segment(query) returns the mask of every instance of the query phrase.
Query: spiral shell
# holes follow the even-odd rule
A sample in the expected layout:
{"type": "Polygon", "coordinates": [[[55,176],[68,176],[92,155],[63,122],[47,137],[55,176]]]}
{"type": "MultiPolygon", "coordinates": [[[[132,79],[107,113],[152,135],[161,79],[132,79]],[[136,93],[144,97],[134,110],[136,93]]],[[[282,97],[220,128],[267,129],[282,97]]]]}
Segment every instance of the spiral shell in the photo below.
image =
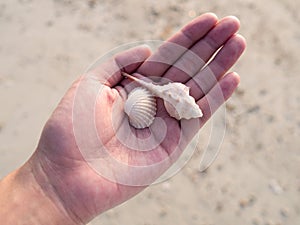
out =
{"type": "Polygon", "coordinates": [[[127,115],[129,119],[130,124],[134,127],[140,129],[142,129],[150,126],[154,120],[156,112],[156,100],[154,96],[147,90],[144,88],[138,87],[131,91],[129,94],[124,106],[124,110],[127,115]]]}

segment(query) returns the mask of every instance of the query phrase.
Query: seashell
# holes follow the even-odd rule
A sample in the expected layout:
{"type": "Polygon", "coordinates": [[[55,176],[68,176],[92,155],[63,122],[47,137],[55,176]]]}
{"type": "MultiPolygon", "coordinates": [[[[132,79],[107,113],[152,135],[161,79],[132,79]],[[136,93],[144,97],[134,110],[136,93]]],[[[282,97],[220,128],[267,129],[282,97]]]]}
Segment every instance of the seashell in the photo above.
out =
{"type": "Polygon", "coordinates": [[[124,106],[124,110],[127,115],[128,115],[129,121],[132,126],[136,128],[141,129],[148,127],[151,125],[155,117],[156,111],[156,101],[155,96],[152,95],[149,91],[144,88],[140,87],[138,87],[131,91],[129,94],[124,106]]]}
{"type": "Polygon", "coordinates": [[[164,105],[170,116],[174,117],[178,120],[183,119],[188,119],[202,117],[203,115],[202,111],[196,103],[194,98],[189,95],[189,87],[181,83],[177,82],[169,83],[165,85],[157,85],[149,82],[149,83],[123,72],[123,75],[135,81],[140,85],[145,88],[149,91],[154,95],[164,100],[164,105]]]}

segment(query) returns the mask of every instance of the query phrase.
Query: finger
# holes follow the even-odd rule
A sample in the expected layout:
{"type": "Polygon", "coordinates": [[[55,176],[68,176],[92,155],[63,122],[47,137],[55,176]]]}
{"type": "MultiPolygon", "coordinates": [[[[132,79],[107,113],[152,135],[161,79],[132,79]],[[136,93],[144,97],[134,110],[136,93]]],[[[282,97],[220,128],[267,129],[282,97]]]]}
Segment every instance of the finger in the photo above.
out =
{"type": "Polygon", "coordinates": [[[232,66],[238,59],[241,55],[245,49],[246,45],[245,39],[240,35],[234,35],[229,39],[218,53],[214,59],[202,70],[186,83],[187,86],[190,87],[190,93],[195,99],[199,99],[203,97],[218,81],[232,66]]]}
{"type": "Polygon", "coordinates": [[[161,76],[182,54],[204,36],[214,27],[217,22],[217,18],[215,14],[210,13],[206,13],[193,20],[185,26],[178,32],[174,35],[158,48],[158,50],[141,65],[137,72],[144,75],[151,76],[161,76]]]}
{"type": "Polygon", "coordinates": [[[185,82],[197,73],[218,50],[231,36],[237,32],[240,26],[240,22],[236,17],[232,16],[228,16],[219,21],[217,25],[206,35],[193,46],[191,47],[189,51],[185,52],[166,73],[163,77],[176,82],[185,82]]]}
{"type": "Polygon", "coordinates": [[[145,45],[141,45],[122,52],[117,54],[106,62],[100,65],[94,69],[88,72],[88,76],[90,76],[98,80],[102,83],[110,87],[117,85],[123,78],[121,72],[124,71],[128,73],[132,73],[150,56],[151,52],[150,48],[145,45]]]}
{"type": "Polygon", "coordinates": [[[203,113],[203,117],[200,118],[200,125],[204,125],[206,122],[213,114],[233,93],[237,87],[240,81],[240,78],[238,74],[233,72],[228,74],[221,79],[209,92],[206,96],[200,99],[197,103],[201,109],[203,113]]]}

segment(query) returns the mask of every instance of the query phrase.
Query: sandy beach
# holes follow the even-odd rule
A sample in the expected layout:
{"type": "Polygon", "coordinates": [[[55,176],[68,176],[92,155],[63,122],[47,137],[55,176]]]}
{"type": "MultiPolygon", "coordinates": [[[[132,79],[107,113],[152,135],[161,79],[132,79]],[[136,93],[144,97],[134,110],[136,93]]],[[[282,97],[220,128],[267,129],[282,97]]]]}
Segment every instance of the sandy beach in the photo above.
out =
{"type": "MultiPolygon", "coordinates": [[[[29,0],[1,0],[0,5],[0,154],[0,178],[17,168],[28,159],[35,149],[44,125],[59,101],[73,81],[93,62],[102,55],[114,48],[123,44],[144,40],[164,40],[193,18],[205,12],[215,12],[219,18],[232,14],[241,20],[241,33],[247,40],[246,52],[232,70],[237,71],[241,76],[241,84],[236,92],[226,105],[226,132],[216,161],[204,172],[199,172],[200,154],[206,143],[201,144],[185,167],[170,179],[162,183],[152,186],[129,201],[101,215],[88,224],[93,225],[103,224],[110,225],[128,224],[135,225],[240,225],[300,225],[300,69],[299,65],[300,35],[300,16],[298,12],[300,1],[290,0],[281,1],[277,0],[234,0],[214,1],[178,0],[174,1],[102,0],[51,0],[47,1],[29,0]]],[[[202,131],[202,138],[209,137],[210,123],[202,131]]]]}

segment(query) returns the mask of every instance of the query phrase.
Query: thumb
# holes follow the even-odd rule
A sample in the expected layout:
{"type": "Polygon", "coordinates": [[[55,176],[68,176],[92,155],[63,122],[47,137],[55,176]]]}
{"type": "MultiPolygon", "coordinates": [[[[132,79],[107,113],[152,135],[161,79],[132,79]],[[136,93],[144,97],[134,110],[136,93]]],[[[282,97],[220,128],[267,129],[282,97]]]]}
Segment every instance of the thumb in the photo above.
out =
{"type": "Polygon", "coordinates": [[[88,76],[91,75],[102,83],[110,87],[113,87],[119,83],[123,79],[122,72],[132,73],[151,55],[151,51],[148,45],[141,45],[140,46],[134,47],[128,50],[119,53],[115,55],[107,61],[101,64],[92,70],[88,72],[88,76]]]}

